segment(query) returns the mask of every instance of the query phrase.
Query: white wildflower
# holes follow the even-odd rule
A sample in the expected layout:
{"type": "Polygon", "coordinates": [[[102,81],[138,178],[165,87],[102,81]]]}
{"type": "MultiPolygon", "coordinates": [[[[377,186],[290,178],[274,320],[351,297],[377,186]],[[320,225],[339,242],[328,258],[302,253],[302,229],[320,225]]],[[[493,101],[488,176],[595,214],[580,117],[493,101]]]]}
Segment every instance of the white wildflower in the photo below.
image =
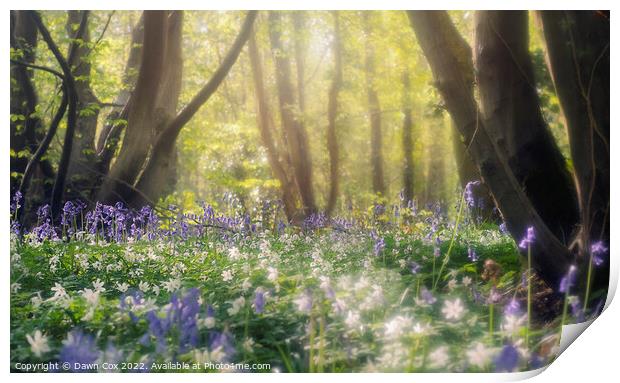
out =
{"type": "Polygon", "coordinates": [[[28,334],[26,336],[28,343],[30,344],[31,350],[37,357],[41,357],[41,355],[50,351],[47,338],[41,331],[37,329],[32,335],[28,334]]]}
{"type": "Polygon", "coordinates": [[[227,282],[232,280],[233,278],[233,274],[232,270],[226,269],[221,274],[222,277],[224,282],[227,282]]]}
{"type": "Polygon", "coordinates": [[[400,337],[403,333],[411,328],[413,324],[411,318],[407,316],[403,316],[399,315],[390,321],[385,324],[385,336],[388,338],[396,338],[400,337]]]}
{"type": "Polygon", "coordinates": [[[171,278],[171,279],[163,283],[162,287],[167,291],[169,292],[173,292],[177,290],[181,287],[181,282],[179,279],[175,278],[171,278]]]}
{"type": "Polygon", "coordinates": [[[429,366],[432,368],[441,368],[445,366],[449,360],[448,349],[446,346],[440,346],[429,354],[429,359],[430,361],[429,366]]]}
{"type": "Polygon", "coordinates": [[[107,290],[102,286],[104,286],[104,282],[100,281],[99,277],[97,280],[93,282],[93,286],[95,291],[99,293],[104,292],[107,290]]]}
{"type": "Polygon", "coordinates": [[[232,303],[232,307],[231,307],[227,310],[229,315],[234,316],[232,315],[236,315],[245,304],[245,298],[241,296],[233,301],[232,303]]]}
{"type": "Polygon", "coordinates": [[[127,291],[129,287],[130,286],[126,283],[125,282],[121,283],[118,283],[117,281],[116,285],[116,289],[120,292],[123,293],[127,291]]]}
{"type": "Polygon", "coordinates": [[[452,320],[450,319],[458,320],[461,318],[465,310],[461,302],[460,298],[458,298],[453,301],[446,300],[444,303],[444,307],[442,308],[442,312],[447,320],[452,320]]]}
{"type": "Polygon", "coordinates": [[[150,287],[149,283],[144,281],[140,281],[138,285],[139,290],[145,293],[146,293],[149,291],[150,287]]]}
{"type": "Polygon", "coordinates": [[[350,329],[360,329],[361,327],[360,316],[358,312],[356,312],[349,310],[346,317],[345,322],[346,326],[350,329]]]}
{"type": "Polygon", "coordinates": [[[473,347],[466,351],[466,355],[470,364],[482,369],[489,363],[492,351],[479,342],[477,342],[473,347]]]}
{"type": "Polygon", "coordinates": [[[272,267],[268,267],[268,274],[267,279],[272,282],[273,282],[277,281],[278,277],[278,271],[276,268],[272,267]]]}

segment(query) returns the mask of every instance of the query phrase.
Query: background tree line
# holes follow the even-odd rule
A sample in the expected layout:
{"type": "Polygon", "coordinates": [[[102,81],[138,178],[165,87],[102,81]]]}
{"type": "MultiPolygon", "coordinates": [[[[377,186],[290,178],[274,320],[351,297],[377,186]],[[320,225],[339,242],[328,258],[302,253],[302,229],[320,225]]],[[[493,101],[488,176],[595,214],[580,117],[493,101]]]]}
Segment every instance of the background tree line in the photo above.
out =
{"type": "MultiPolygon", "coordinates": [[[[609,242],[609,12],[591,11],[364,12],[354,11],[190,12],[178,11],[106,12],[73,11],[63,12],[11,11],[11,188],[24,194],[26,207],[49,203],[56,219],[65,200],[78,198],[92,204],[97,201],[137,207],[173,202],[190,208],[198,199],[221,204],[224,192],[234,196],[246,211],[260,209],[260,200],[281,200],[287,220],[297,224],[314,213],[342,214],[378,204],[389,205],[416,200],[419,206],[439,201],[446,215],[459,200],[454,191],[480,178],[484,184],[474,192],[481,201],[480,218],[494,223],[503,220],[513,237],[520,238],[532,226],[537,237],[533,251],[535,267],[548,282],[557,283],[572,262],[584,262],[592,241],[609,242]]],[[[24,209],[23,222],[36,219],[34,212],[24,209]]],[[[599,284],[607,283],[606,269],[596,275],[599,284]]]]}

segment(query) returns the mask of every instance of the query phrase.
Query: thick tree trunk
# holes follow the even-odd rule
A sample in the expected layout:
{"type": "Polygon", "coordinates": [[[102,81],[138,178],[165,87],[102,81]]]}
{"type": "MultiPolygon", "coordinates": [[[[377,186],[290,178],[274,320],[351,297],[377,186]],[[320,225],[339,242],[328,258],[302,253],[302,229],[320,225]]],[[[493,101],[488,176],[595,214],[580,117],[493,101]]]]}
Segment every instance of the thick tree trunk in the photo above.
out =
{"type": "Polygon", "coordinates": [[[380,104],[376,89],[375,76],[375,64],[374,49],[372,41],[372,27],[369,12],[364,12],[363,15],[366,38],[365,45],[365,70],[368,105],[368,110],[370,122],[370,139],[372,178],[373,192],[385,198],[386,190],[383,169],[382,137],[381,124],[381,115],[380,104]]]}
{"type": "Polygon", "coordinates": [[[403,165],[403,191],[405,202],[413,201],[414,197],[414,180],[415,170],[413,158],[413,147],[414,143],[413,136],[413,124],[411,98],[410,81],[409,77],[410,75],[409,70],[405,70],[402,75],[403,92],[402,99],[403,122],[402,133],[403,165]]]}
{"type": "Polygon", "coordinates": [[[178,136],[183,128],[195,114],[209,99],[221,84],[236,61],[242,49],[252,32],[252,27],[258,11],[249,11],[245,19],[240,31],[223,61],[206,84],[192,99],[161,131],[154,139],[151,154],[139,178],[136,182],[136,187],[131,189],[131,193],[127,199],[128,203],[133,206],[140,206],[153,203],[158,191],[163,189],[162,184],[155,181],[165,182],[165,175],[169,174],[174,158],[171,154],[174,149],[178,136]]]}
{"type": "MultiPolygon", "coordinates": [[[[455,124],[451,121],[451,129],[452,134],[453,150],[455,157],[456,165],[461,187],[464,191],[469,182],[482,181],[480,174],[476,166],[467,152],[467,149],[460,133],[455,124]]],[[[472,211],[474,218],[489,222],[501,222],[499,215],[495,212],[495,204],[488,189],[487,185],[481,182],[480,185],[473,187],[472,191],[475,205],[472,211]]]]}
{"type": "MultiPolygon", "coordinates": [[[[579,238],[581,254],[588,254],[592,242],[603,240],[609,246],[610,232],[610,146],[610,28],[609,13],[594,11],[543,11],[541,13],[551,72],[562,109],[566,119],[572,157],[577,183],[582,226],[579,238]]],[[[596,273],[595,287],[606,287],[609,282],[609,265],[607,261],[596,273]]]]}
{"type": "Polygon", "coordinates": [[[117,107],[108,114],[97,141],[97,152],[98,160],[97,164],[99,181],[98,184],[102,183],[103,179],[109,172],[111,162],[117,149],[121,134],[125,127],[127,120],[130,107],[130,98],[136,82],[138,70],[141,64],[142,49],[142,45],[144,38],[144,18],[142,14],[139,21],[132,29],[132,35],[131,44],[127,61],[125,67],[123,79],[123,85],[118,94],[115,100],[115,104],[124,106],[122,107],[117,107]]]}
{"type": "Polygon", "coordinates": [[[288,149],[301,198],[305,215],[309,216],[317,211],[313,190],[312,175],[312,166],[307,136],[303,122],[296,114],[297,107],[295,101],[294,91],[291,81],[291,64],[281,39],[282,29],[281,12],[275,11],[269,13],[269,31],[272,50],[276,68],[276,80],[282,125],[286,133],[286,140],[288,144],[288,149]]]}
{"type": "Polygon", "coordinates": [[[577,202],[573,183],[565,161],[554,140],[541,112],[532,65],[529,54],[528,23],[528,11],[477,11],[476,16],[476,71],[484,123],[488,133],[505,156],[512,171],[546,225],[562,242],[569,243],[579,219],[577,202]]]}
{"type": "Polygon", "coordinates": [[[99,193],[98,200],[109,203],[117,201],[123,201],[127,203],[132,196],[134,191],[133,185],[144,164],[149,150],[149,144],[154,134],[156,121],[155,110],[157,98],[163,75],[168,16],[166,11],[144,11],[144,40],[140,70],[132,98],[131,107],[128,112],[127,124],[121,148],[115,163],[105,180],[99,193]]]}
{"type": "Polygon", "coordinates": [[[248,44],[250,61],[253,77],[254,86],[256,95],[257,111],[257,123],[260,131],[262,142],[266,149],[267,157],[271,168],[280,185],[285,213],[289,222],[297,221],[297,190],[291,172],[287,170],[286,165],[281,162],[272,132],[273,126],[271,114],[263,80],[263,72],[262,65],[257,46],[255,37],[251,36],[248,44]]]}
{"type": "Polygon", "coordinates": [[[562,277],[567,271],[573,257],[567,247],[557,239],[533,207],[507,162],[491,138],[481,118],[474,95],[474,71],[470,48],[458,32],[445,11],[409,11],[408,15],[419,42],[432,70],[436,86],[468,148],[469,153],[489,188],[506,222],[508,229],[514,238],[520,239],[526,232],[528,227],[533,227],[536,233],[536,240],[532,247],[532,255],[534,266],[541,276],[553,286],[558,286],[562,277]]]}
{"type": "Polygon", "coordinates": [[[67,173],[68,186],[66,195],[67,199],[88,198],[95,185],[96,177],[94,177],[93,169],[96,165],[95,138],[99,113],[99,101],[90,87],[90,80],[91,64],[88,55],[91,49],[88,45],[91,41],[88,23],[81,32],[81,36],[77,35],[80,31],[79,26],[86,11],[68,11],[66,27],[67,34],[75,39],[67,56],[71,58],[69,64],[76,79],[76,92],[78,100],[77,108],[80,115],[76,122],[74,143],[72,147],[71,158],[67,173]]]}
{"type": "MultiPolygon", "coordinates": [[[[11,31],[10,40],[11,48],[21,53],[16,59],[19,63],[12,62],[11,67],[11,81],[10,112],[12,116],[10,127],[10,147],[12,152],[10,160],[11,180],[11,193],[18,190],[23,181],[27,166],[36,151],[43,136],[40,130],[41,120],[35,113],[39,100],[33,81],[33,69],[26,66],[34,64],[37,45],[37,28],[27,11],[11,11],[11,31]]],[[[48,160],[37,160],[30,172],[33,177],[39,180],[37,187],[30,191],[29,198],[34,204],[41,204],[50,199],[54,176],[54,171],[48,160]]]]}
{"type": "MultiPolygon", "coordinates": [[[[182,41],[183,11],[172,11],[168,17],[168,27],[165,56],[162,79],[162,83],[157,96],[155,134],[159,134],[172,120],[176,114],[181,88],[183,60],[182,53],[182,41]]],[[[152,152],[147,161],[151,163],[153,155],[161,156],[162,168],[156,172],[149,171],[149,175],[139,176],[140,180],[138,188],[152,201],[156,202],[161,198],[173,192],[176,185],[177,176],[176,172],[177,166],[177,158],[176,139],[160,149],[158,153],[152,152]]]]}
{"type": "Polygon", "coordinates": [[[327,138],[327,147],[329,156],[330,168],[329,177],[330,181],[330,185],[326,208],[326,215],[330,216],[334,210],[336,205],[339,188],[339,149],[337,137],[338,97],[343,82],[342,63],[342,45],[338,10],[333,12],[334,24],[333,50],[334,62],[334,75],[330,89],[328,99],[328,115],[327,138]]]}

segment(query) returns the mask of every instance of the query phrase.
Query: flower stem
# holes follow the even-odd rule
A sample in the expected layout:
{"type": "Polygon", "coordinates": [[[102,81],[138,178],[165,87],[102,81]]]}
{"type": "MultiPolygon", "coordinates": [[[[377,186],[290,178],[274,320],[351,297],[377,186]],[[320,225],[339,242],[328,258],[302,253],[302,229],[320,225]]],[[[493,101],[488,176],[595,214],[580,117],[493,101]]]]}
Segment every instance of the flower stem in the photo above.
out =
{"type": "Polygon", "coordinates": [[[450,244],[439,271],[436,279],[433,284],[433,291],[435,291],[437,285],[440,279],[442,273],[444,269],[450,258],[450,255],[454,244],[460,221],[463,209],[464,202],[465,198],[465,194],[463,193],[459,204],[459,208],[455,223],[454,229],[451,238],[450,244]]]}
{"type": "Polygon", "coordinates": [[[588,305],[589,298],[591,285],[591,280],[593,272],[593,256],[591,251],[590,253],[588,265],[587,279],[586,284],[586,288],[583,305],[583,313],[585,317],[587,307],[588,305]]]}
{"type": "Polygon", "coordinates": [[[532,296],[531,275],[532,261],[531,250],[531,246],[532,245],[528,244],[527,269],[526,273],[527,277],[527,322],[525,340],[526,348],[529,349],[529,339],[531,323],[531,318],[532,296]]]}

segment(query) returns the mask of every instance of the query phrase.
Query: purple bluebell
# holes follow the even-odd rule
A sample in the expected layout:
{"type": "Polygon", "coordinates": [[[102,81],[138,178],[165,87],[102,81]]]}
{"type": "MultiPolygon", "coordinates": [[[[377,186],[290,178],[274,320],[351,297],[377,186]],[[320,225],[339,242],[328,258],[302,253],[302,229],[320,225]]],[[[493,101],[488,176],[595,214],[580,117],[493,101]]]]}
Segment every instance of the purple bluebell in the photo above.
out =
{"type": "Polygon", "coordinates": [[[427,288],[423,286],[421,289],[420,294],[421,297],[423,301],[427,304],[434,304],[437,300],[427,288]]]}
{"type": "Polygon", "coordinates": [[[468,248],[468,259],[473,262],[477,262],[479,258],[478,254],[476,252],[473,248],[469,247],[468,248]]]}
{"type": "Polygon", "coordinates": [[[571,265],[566,275],[562,278],[560,282],[559,291],[563,293],[568,293],[571,287],[575,284],[576,278],[577,270],[576,266],[572,265],[571,265]]]}
{"type": "Polygon", "coordinates": [[[411,263],[410,261],[409,267],[412,274],[417,274],[421,269],[422,268],[421,265],[414,261],[412,261],[411,263]]]}
{"type": "Polygon", "coordinates": [[[514,298],[512,298],[506,305],[504,309],[504,314],[510,316],[517,316],[521,314],[521,308],[519,302],[514,298]]]}
{"type": "Polygon", "coordinates": [[[476,205],[475,197],[473,191],[474,186],[476,186],[480,185],[480,181],[471,181],[466,184],[464,195],[464,198],[469,208],[474,208],[476,205]]]}
{"type": "Polygon", "coordinates": [[[525,237],[520,241],[519,246],[522,249],[527,249],[530,245],[534,243],[535,239],[535,232],[533,227],[528,227],[527,230],[525,237]]]}
{"type": "Polygon", "coordinates": [[[605,246],[603,241],[598,241],[591,244],[591,249],[590,249],[592,256],[592,261],[594,265],[598,267],[604,263],[604,259],[602,256],[608,253],[608,248],[605,246]]]}
{"type": "Polygon", "coordinates": [[[519,361],[519,354],[517,349],[511,344],[506,344],[502,349],[499,354],[494,361],[495,365],[495,372],[513,372],[517,368],[519,361]]]}
{"type": "Polygon", "coordinates": [[[265,295],[262,289],[258,288],[257,288],[255,292],[255,295],[253,305],[254,309],[257,314],[260,314],[264,312],[265,300],[265,295]]]}
{"type": "Polygon", "coordinates": [[[67,334],[67,339],[63,342],[63,346],[60,351],[59,360],[64,363],[69,363],[70,370],[74,372],[84,372],[84,370],[74,369],[74,363],[85,364],[93,363],[100,357],[100,352],[96,346],[94,338],[88,334],[84,334],[81,329],[73,329],[73,330],[67,334]]]}

